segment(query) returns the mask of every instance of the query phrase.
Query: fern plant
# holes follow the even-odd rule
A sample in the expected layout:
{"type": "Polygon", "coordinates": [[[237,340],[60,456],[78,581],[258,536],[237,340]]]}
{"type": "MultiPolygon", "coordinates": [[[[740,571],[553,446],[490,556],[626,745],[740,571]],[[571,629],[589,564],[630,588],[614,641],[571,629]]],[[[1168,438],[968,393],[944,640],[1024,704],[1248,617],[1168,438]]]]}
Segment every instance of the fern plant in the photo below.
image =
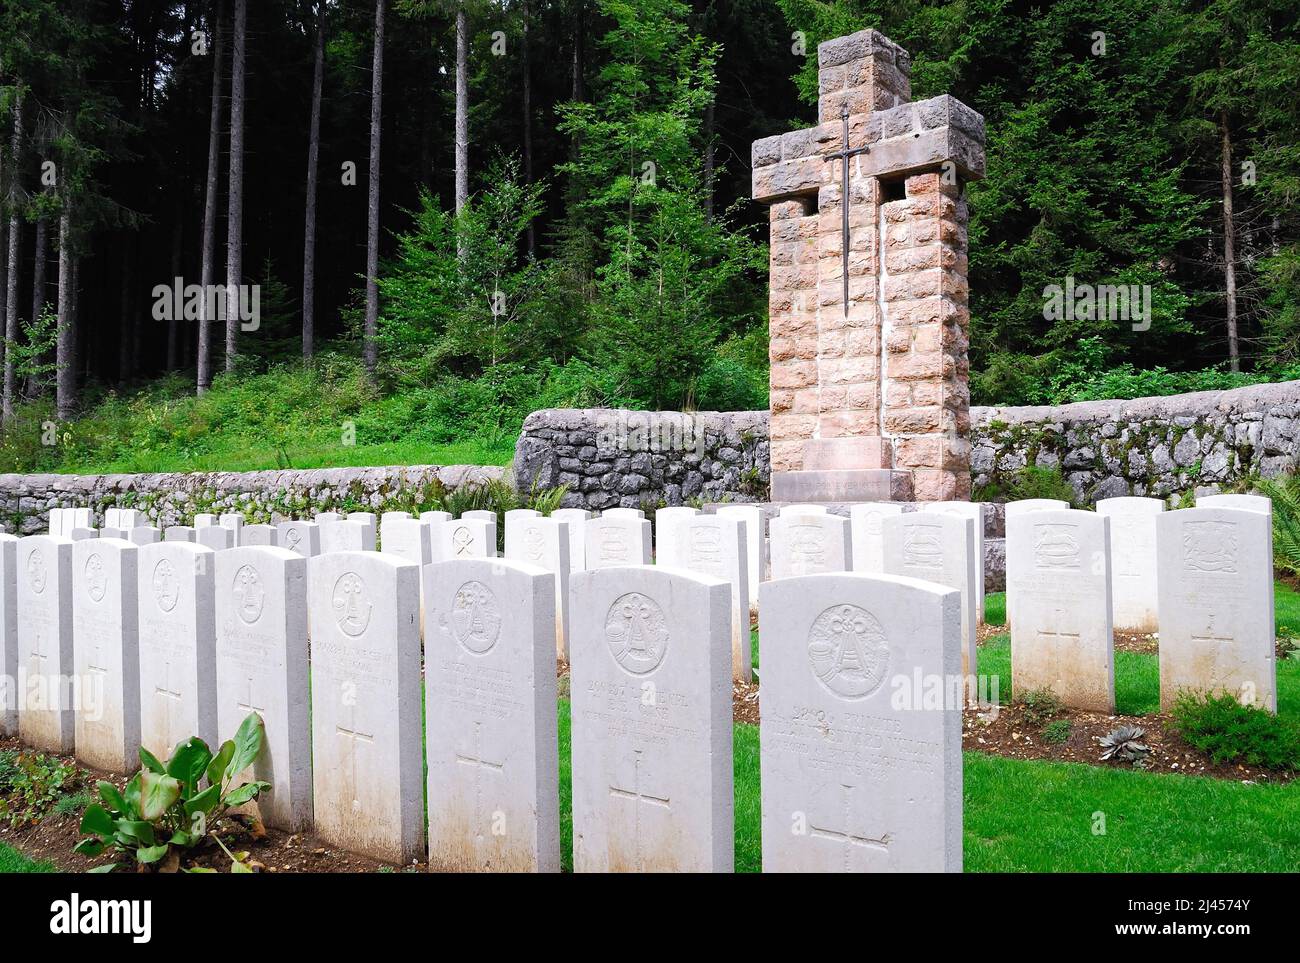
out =
{"type": "Polygon", "coordinates": [[[1260,479],[1256,484],[1257,492],[1272,499],[1274,565],[1278,568],[1300,576],[1300,474],[1289,474],[1275,479],[1260,479]]]}

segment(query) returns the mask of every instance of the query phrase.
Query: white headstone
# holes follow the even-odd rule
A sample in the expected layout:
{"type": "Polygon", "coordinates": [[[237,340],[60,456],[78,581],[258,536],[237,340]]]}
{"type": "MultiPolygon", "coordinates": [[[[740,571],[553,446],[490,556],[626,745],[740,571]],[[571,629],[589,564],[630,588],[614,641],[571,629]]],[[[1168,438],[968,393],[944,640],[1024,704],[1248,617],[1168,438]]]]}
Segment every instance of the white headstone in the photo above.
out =
{"type": "Polygon", "coordinates": [[[1221,508],[1217,506],[1174,511],[1156,516],[1158,559],[1159,658],[1162,708],[1168,709],[1182,690],[1231,694],[1242,702],[1277,712],[1276,651],[1272,554],[1272,520],[1268,514],[1252,509],[1221,508]]]}
{"type": "Polygon", "coordinates": [[[73,749],[75,717],[71,688],[73,676],[72,598],[72,540],[61,536],[35,535],[19,539],[17,549],[18,573],[17,577],[19,734],[23,742],[30,747],[61,752],[73,749]]]}
{"type": "Polygon", "coordinates": [[[18,538],[12,535],[0,532],[0,736],[12,736],[18,733],[18,680],[19,656],[17,619],[18,553],[18,538]]]}
{"type": "Polygon", "coordinates": [[[783,516],[818,514],[827,514],[828,510],[826,506],[822,505],[801,503],[794,503],[785,505],[780,508],[778,517],[783,516]]]}
{"type": "Polygon", "coordinates": [[[1110,590],[1110,519],[1092,512],[1063,509],[1027,512],[1007,520],[1007,594],[1016,598],[1011,633],[1013,695],[1018,699],[1031,690],[1050,688],[1067,706],[1103,713],[1114,712],[1114,671],[1112,614],[1110,590]]]}
{"type": "Polygon", "coordinates": [[[511,513],[506,514],[505,558],[537,567],[554,574],[555,603],[554,609],[555,653],[560,660],[568,661],[568,592],[570,572],[568,527],[565,522],[538,514],[511,517],[511,513]]]}
{"type": "Polygon", "coordinates": [[[902,576],[935,583],[959,591],[962,635],[961,672],[968,679],[977,674],[977,627],[974,521],[970,518],[933,512],[910,512],[887,518],[883,521],[886,574],[902,576]]]}
{"type": "Polygon", "coordinates": [[[387,511],[380,516],[379,529],[379,537],[381,544],[384,537],[384,527],[390,519],[408,520],[413,517],[410,512],[404,511],[387,511]]]}
{"type": "Polygon", "coordinates": [[[73,542],[88,539],[94,539],[98,538],[99,534],[98,530],[91,528],[75,527],[68,536],[73,542]]]}
{"type": "Polygon", "coordinates": [[[570,562],[570,571],[584,570],[586,566],[586,553],[585,528],[587,521],[593,516],[590,511],[582,509],[557,509],[551,513],[550,518],[566,523],[570,548],[569,554],[570,562]]]}
{"type": "Polygon", "coordinates": [[[673,526],[700,514],[699,510],[693,507],[675,506],[655,510],[653,526],[654,546],[654,554],[657,561],[660,547],[667,540],[673,540],[673,526]]]}
{"type": "Polygon", "coordinates": [[[431,525],[432,550],[434,561],[481,557],[497,557],[495,521],[490,523],[482,518],[462,518],[446,522],[431,525]]]}
{"type": "Polygon", "coordinates": [[[954,515],[971,519],[973,523],[974,539],[975,591],[977,624],[984,622],[985,580],[985,547],[984,543],[985,513],[984,503],[963,501],[922,502],[919,510],[954,515]]]}
{"type": "Polygon", "coordinates": [[[196,530],[196,542],[215,551],[222,551],[235,547],[236,541],[236,533],[234,529],[221,525],[201,527],[196,530]]]}
{"type": "Polygon", "coordinates": [[[165,529],[163,540],[165,542],[184,542],[197,543],[197,529],[192,527],[184,526],[170,526],[165,529]]]}
{"type": "Polygon", "coordinates": [[[425,522],[443,522],[453,520],[454,516],[450,512],[435,510],[425,511],[420,513],[419,520],[425,522]]]}
{"type": "Polygon", "coordinates": [[[106,526],[99,530],[99,538],[109,538],[127,540],[128,531],[120,528],[106,526]]]}
{"type": "Polygon", "coordinates": [[[643,510],[634,508],[618,507],[614,507],[605,510],[601,513],[602,517],[624,518],[635,519],[645,519],[645,514],[643,510]]]}
{"type": "Polygon", "coordinates": [[[93,514],[90,508],[74,508],[65,510],[65,534],[69,534],[74,529],[80,528],[91,529],[94,525],[93,514]]]}
{"type": "Polygon", "coordinates": [[[730,650],[733,678],[746,683],[752,681],[752,650],[750,632],[750,591],[744,526],[741,520],[726,515],[697,515],[675,519],[660,540],[656,564],[725,580],[731,585],[732,612],[730,642],[730,650]]]}
{"type": "Polygon", "coordinates": [[[47,534],[60,537],[64,537],[64,521],[65,509],[53,507],[47,511],[47,534]]]}
{"type": "Polygon", "coordinates": [[[733,872],[734,860],[730,586],[723,580],[651,567],[591,570],[572,575],[573,626],[571,671],[573,843],[575,872],[733,872]]]}
{"type": "Polygon", "coordinates": [[[348,520],[319,522],[320,554],[340,552],[374,551],[376,546],[375,529],[363,521],[348,520]]]}
{"type": "Polygon", "coordinates": [[[843,573],[773,581],[761,586],[763,672],[762,676],[761,781],[763,872],[961,872],[963,865],[963,806],[960,602],[958,592],[908,578],[843,573]]]}
{"type": "Polygon", "coordinates": [[[1005,518],[1009,520],[1024,513],[1048,510],[1064,510],[1069,508],[1069,503],[1063,500],[1038,498],[1039,499],[1025,499],[1008,502],[1004,505],[1005,518]]]}
{"type": "Polygon", "coordinates": [[[542,516],[540,512],[533,509],[524,508],[508,510],[504,513],[503,520],[508,532],[512,520],[518,520],[533,517],[537,517],[542,516]]]}
{"type": "Polygon", "coordinates": [[[199,513],[194,516],[194,522],[193,527],[196,529],[219,525],[219,515],[211,513],[199,513]]]}
{"type": "Polygon", "coordinates": [[[366,511],[354,511],[347,514],[346,519],[349,521],[359,522],[368,525],[373,528],[376,528],[378,524],[378,519],[375,513],[366,511]]]}
{"type": "Polygon", "coordinates": [[[1229,508],[1256,511],[1272,515],[1272,503],[1270,498],[1263,496],[1248,494],[1215,494],[1202,496],[1196,498],[1196,507],[1217,508],[1229,508]]]}
{"type": "Polygon", "coordinates": [[[383,528],[383,552],[420,565],[429,564],[432,560],[431,540],[432,524],[409,518],[386,517],[383,528]]]}
{"type": "Polygon", "coordinates": [[[239,542],[240,546],[251,546],[274,547],[278,545],[278,532],[275,526],[267,524],[253,524],[244,526],[240,532],[239,542]]]}
{"type": "Polygon", "coordinates": [[[903,510],[901,505],[892,503],[861,503],[850,506],[850,521],[853,563],[852,571],[865,574],[885,574],[883,519],[901,514],[903,510]]]}
{"type": "Polygon", "coordinates": [[[758,586],[764,579],[765,572],[766,536],[766,519],[762,509],[754,505],[724,505],[717,508],[716,512],[719,516],[737,518],[744,525],[748,577],[751,611],[757,613],[758,593],[758,586]]]}
{"type": "Polygon", "coordinates": [[[241,534],[244,527],[245,521],[244,516],[239,513],[224,513],[219,516],[219,525],[232,531],[232,542],[231,547],[237,547],[242,544],[241,534]]]}
{"type": "Polygon", "coordinates": [[[422,573],[426,603],[426,676],[429,855],[431,871],[558,872],[560,868],[558,749],[556,718],[555,575],[535,566],[499,559],[463,559],[429,565],[422,573]]]}
{"type": "Polygon", "coordinates": [[[73,629],[74,671],[81,691],[75,725],[76,757],[94,768],[132,774],[139,766],[139,749],[141,742],[138,612],[138,547],[122,539],[104,538],[73,545],[73,629]]]}
{"type": "Polygon", "coordinates": [[[141,744],[161,760],[167,758],[179,743],[196,735],[213,748],[218,746],[215,652],[214,565],[217,553],[205,546],[184,542],[162,542],[138,548],[139,591],[141,744]]]}
{"type": "Polygon", "coordinates": [[[595,518],[588,520],[585,525],[585,544],[586,570],[591,571],[614,566],[647,565],[651,564],[651,524],[647,519],[626,515],[614,515],[607,512],[595,518]]]}
{"type": "Polygon", "coordinates": [[[421,651],[419,641],[419,566],[382,552],[335,552],[310,559],[308,585],[311,634],[314,817],[318,835],[334,845],[390,862],[407,863],[425,856],[421,684],[421,651]]]}
{"type": "Polygon", "coordinates": [[[116,527],[129,530],[150,525],[150,520],[144,511],[133,509],[117,509],[118,521],[116,527]]]}
{"type": "Polygon", "coordinates": [[[1095,507],[1097,513],[1110,518],[1112,600],[1114,627],[1118,630],[1151,633],[1158,631],[1157,607],[1156,516],[1164,511],[1165,503],[1161,499],[1137,497],[1116,497],[1097,501],[1095,507]]]}
{"type": "Polygon", "coordinates": [[[320,531],[318,523],[306,521],[287,521],[277,524],[278,545],[304,557],[313,557],[320,554],[320,531]]]}
{"type": "Polygon", "coordinates": [[[322,512],[314,516],[314,522],[319,525],[329,522],[341,521],[346,520],[342,514],[333,512],[322,512]]]}
{"type": "Polygon", "coordinates": [[[262,793],[254,804],[265,825],[293,832],[310,827],[312,814],[312,776],[307,616],[306,559],[284,548],[241,546],[216,556],[216,665],[218,729],[222,739],[232,738],[248,714],[257,713],[264,722],[264,749],[248,778],[271,783],[271,790],[262,793]]]}
{"type": "Polygon", "coordinates": [[[117,529],[122,527],[120,519],[122,510],[114,507],[105,509],[103,515],[103,528],[108,529],[117,529]]]}
{"type": "Polygon", "coordinates": [[[828,513],[781,515],[770,522],[771,577],[775,579],[801,575],[848,571],[852,560],[850,525],[849,519],[828,513]]]}
{"type": "Polygon", "coordinates": [[[138,526],[127,531],[127,540],[131,541],[133,544],[140,545],[152,544],[162,540],[162,530],[158,528],[150,526],[138,526]]]}

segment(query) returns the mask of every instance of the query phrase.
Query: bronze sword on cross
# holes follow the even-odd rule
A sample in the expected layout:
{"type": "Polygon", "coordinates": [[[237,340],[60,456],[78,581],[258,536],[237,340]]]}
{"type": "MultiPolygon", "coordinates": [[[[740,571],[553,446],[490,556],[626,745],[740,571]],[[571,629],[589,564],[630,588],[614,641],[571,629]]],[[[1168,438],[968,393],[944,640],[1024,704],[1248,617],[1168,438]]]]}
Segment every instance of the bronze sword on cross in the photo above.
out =
{"type": "Polygon", "coordinates": [[[825,156],[824,161],[843,160],[841,184],[842,239],[842,302],[843,314],[847,318],[849,299],[849,272],[848,268],[850,239],[849,214],[849,187],[850,183],[848,161],[851,157],[869,152],[869,146],[849,148],[849,108],[846,100],[841,106],[840,114],[842,125],[842,149],[825,156]]]}

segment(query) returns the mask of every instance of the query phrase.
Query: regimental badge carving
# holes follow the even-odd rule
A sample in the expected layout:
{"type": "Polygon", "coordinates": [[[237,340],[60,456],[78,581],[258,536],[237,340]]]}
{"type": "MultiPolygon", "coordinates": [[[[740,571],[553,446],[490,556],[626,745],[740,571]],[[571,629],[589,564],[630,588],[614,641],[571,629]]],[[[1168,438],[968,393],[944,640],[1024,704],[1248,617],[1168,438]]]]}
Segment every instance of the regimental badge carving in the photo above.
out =
{"type": "Polygon", "coordinates": [[[792,565],[808,568],[823,566],[826,561],[826,549],[825,534],[818,524],[795,524],[790,527],[790,558],[792,565]]]}
{"type": "Polygon", "coordinates": [[[46,564],[42,553],[39,548],[34,548],[28,556],[26,566],[26,574],[29,585],[35,594],[42,594],[46,586],[47,580],[47,573],[46,564]]]}
{"type": "Polygon", "coordinates": [[[163,612],[170,612],[176,607],[181,591],[180,580],[171,561],[164,558],[159,561],[155,567],[152,578],[152,589],[156,603],[163,612]]]}
{"type": "Polygon", "coordinates": [[[1081,568],[1081,551],[1076,524],[1045,523],[1033,525],[1035,565],[1041,569],[1069,570],[1081,568]]]}
{"type": "Polygon", "coordinates": [[[468,526],[461,525],[455,528],[452,533],[453,554],[457,556],[470,556],[474,541],[474,534],[468,526]]]}
{"type": "Polygon", "coordinates": [[[625,529],[615,526],[603,526],[600,530],[599,548],[601,561],[608,562],[625,562],[629,560],[629,544],[628,533],[625,529]]]}
{"type": "Polygon", "coordinates": [[[265,597],[264,587],[260,575],[252,565],[244,565],[239,568],[235,574],[232,586],[232,594],[239,617],[246,624],[252,624],[258,621],[262,613],[265,597]]]}
{"type": "Polygon", "coordinates": [[[721,530],[713,525],[693,525],[688,528],[688,564],[692,569],[715,575],[722,575],[723,569],[721,530]]]}
{"type": "Polygon", "coordinates": [[[942,567],[943,555],[941,537],[941,526],[921,523],[914,523],[903,526],[903,564],[908,567],[933,569],[942,567]]]}
{"type": "Polygon", "coordinates": [[[355,573],[348,572],[341,575],[336,582],[332,594],[332,606],[339,629],[351,637],[358,637],[366,631],[372,612],[372,606],[367,597],[364,583],[361,577],[355,573]]]}
{"type": "Polygon", "coordinates": [[[108,578],[105,564],[99,553],[91,553],[87,559],[84,570],[87,594],[95,602],[101,602],[106,593],[108,578]]]}
{"type": "Polygon", "coordinates": [[[1239,546],[1238,523],[1225,521],[1195,521],[1184,524],[1182,543],[1184,567],[1191,572],[1236,574],[1238,570],[1238,552],[1239,546]]]}
{"type": "Polygon", "coordinates": [[[302,530],[296,527],[292,527],[285,530],[284,536],[286,548],[299,554],[302,554],[300,547],[303,535],[302,530]]]}
{"type": "Polygon", "coordinates": [[[853,699],[862,698],[872,694],[883,684],[889,669],[889,645],[882,627],[877,619],[863,607],[849,604],[840,604],[824,610],[813,623],[808,637],[808,653],[812,671],[824,687],[837,696],[853,699]]]}
{"type": "Polygon", "coordinates": [[[545,546],[545,535],[538,526],[530,526],[525,530],[524,537],[525,556],[534,562],[542,562],[545,546]]]}
{"type": "Polygon", "coordinates": [[[495,595],[487,585],[478,581],[469,581],[460,586],[455,595],[452,606],[451,619],[452,630],[459,644],[471,653],[484,654],[491,650],[499,637],[501,624],[500,605],[495,595]]]}
{"type": "Polygon", "coordinates": [[[647,674],[658,668],[665,656],[669,642],[669,635],[665,616],[659,604],[644,594],[634,592],[621,595],[611,606],[607,615],[605,627],[607,641],[612,655],[621,667],[637,676],[647,674]]]}

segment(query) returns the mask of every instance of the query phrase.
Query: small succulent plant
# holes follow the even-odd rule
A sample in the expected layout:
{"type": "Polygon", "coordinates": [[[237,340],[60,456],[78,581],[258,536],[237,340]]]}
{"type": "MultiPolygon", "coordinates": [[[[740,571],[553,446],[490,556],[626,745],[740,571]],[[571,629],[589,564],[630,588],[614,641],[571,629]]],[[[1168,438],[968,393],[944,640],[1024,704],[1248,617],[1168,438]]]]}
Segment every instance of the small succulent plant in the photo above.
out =
{"type": "Polygon", "coordinates": [[[1145,730],[1139,727],[1121,726],[1099,740],[1103,750],[1100,758],[1104,761],[1112,759],[1132,763],[1139,763],[1151,749],[1141,741],[1146,735],[1145,730]]]}

